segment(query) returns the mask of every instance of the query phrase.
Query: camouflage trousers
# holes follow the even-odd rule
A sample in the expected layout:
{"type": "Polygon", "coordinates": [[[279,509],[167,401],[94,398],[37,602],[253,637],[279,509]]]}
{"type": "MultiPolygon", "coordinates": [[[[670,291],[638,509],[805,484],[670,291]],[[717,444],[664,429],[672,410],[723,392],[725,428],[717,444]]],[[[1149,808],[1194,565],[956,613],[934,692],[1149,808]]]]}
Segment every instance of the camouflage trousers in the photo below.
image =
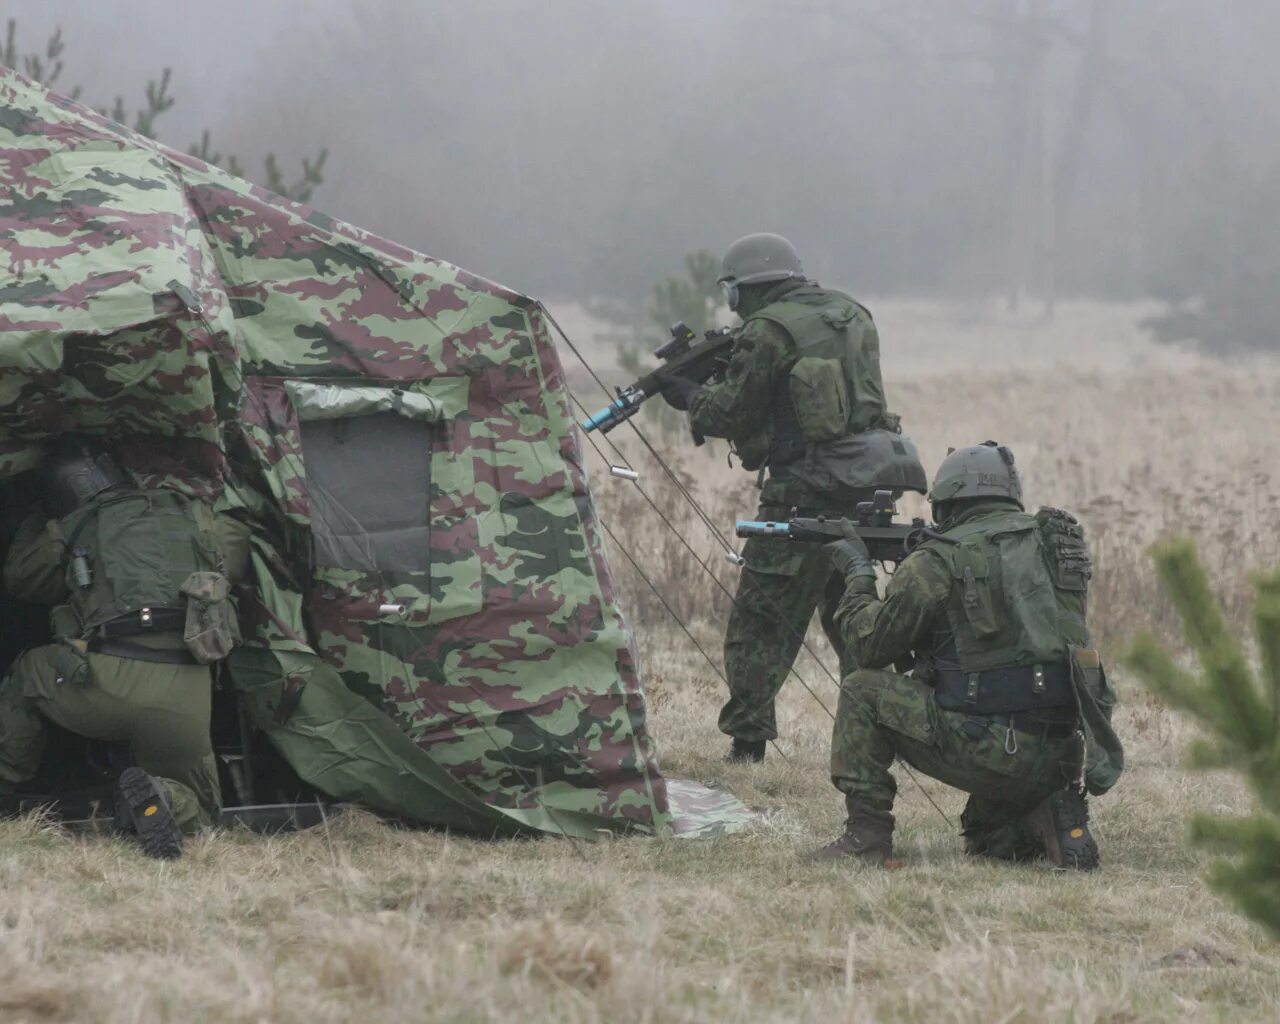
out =
{"type": "MultiPolygon", "coordinates": [[[[745,562],[726,631],[724,646],[724,660],[730,695],[719,716],[719,729],[728,735],[746,741],[771,740],[777,737],[775,700],[799,652],[815,610],[820,608],[822,628],[840,656],[840,678],[856,667],[844,655],[833,617],[844,591],[844,580],[831,569],[829,556],[822,546],[793,544],[785,540],[751,538],[742,550],[745,562]]],[[[785,507],[762,506],[761,519],[782,518],[788,514],[785,507]]]]}
{"type": "Polygon", "coordinates": [[[0,685],[0,789],[34,779],[45,748],[48,722],[89,739],[128,742],[135,762],[168,789],[173,813],[180,827],[187,833],[215,822],[220,811],[221,795],[210,735],[212,675],[208,666],[162,664],[88,653],[88,677],[80,681],[64,680],[66,649],[57,643],[26,650],[0,685]]]}
{"type": "Polygon", "coordinates": [[[831,771],[833,784],[845,795],[851,814],[889,819],[897,787],[889,768],[896,756],[920,772],[972,795],[963,820],[971,851],[1017,859],[1015,846],[1026,839],[1018,834],[1017,823],[1025,813],[1051,793],[1066,786],[1078,774],[1079,750],[1072,711],[1053,711],[995,716],[972,715],[938,708],[932,688],[911,677],[888,671],[863,669],[850,674],[843,682],[832,740],[831,771]]]}

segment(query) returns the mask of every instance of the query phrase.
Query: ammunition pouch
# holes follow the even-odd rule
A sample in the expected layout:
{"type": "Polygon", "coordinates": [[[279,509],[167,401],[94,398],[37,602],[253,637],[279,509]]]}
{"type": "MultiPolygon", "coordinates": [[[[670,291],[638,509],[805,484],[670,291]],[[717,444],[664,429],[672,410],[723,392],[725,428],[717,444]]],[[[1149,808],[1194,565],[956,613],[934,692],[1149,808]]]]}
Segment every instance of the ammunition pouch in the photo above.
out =
{"type": "Polygon", "coordinates": [[[58,643],[53,658],[53,666],[57,683],[61,685],[81,686],[89,684],[93,677],[92,669],[82,644],[64,639],[58,643]]]}
{"type": "Polygon", "coordinates": [[[67,604],[55,606],[50,615],[50,629],[53,636],[60,641],[78,639],[82,636],[83,630],[79,618],[72,607],[67,604]]]}
{"type": "Polygon", "coordinates": [[[809,442],[823,442],[835,440],[849,432],[851,416],[850,399],[843,365],[839,359],[804,356],[795,363],[790,372],[787,383],[795,420],[803,440],[809,442]]]}
{"type": "Polygon", "coordinates": [[[200,664],[211,664],[226,657],[239,640],[238,622],[230,598],[230,585],[225,576],[216,572],[192,572],[181,586],[181,592],[188,598],[183,632],[184,641],[193,658],[200,664]]]}
{"type": "Polygon", "coordinates": [[[1046,708],[1075,707],[1076,699],[1070,666],[1064,662],[1037,665],[1009,667],[968,673],[954,669],[938,669],[935,681],[935,699],[938,706],[946,710],[978,715],[1004,714],[1046,708]]]}

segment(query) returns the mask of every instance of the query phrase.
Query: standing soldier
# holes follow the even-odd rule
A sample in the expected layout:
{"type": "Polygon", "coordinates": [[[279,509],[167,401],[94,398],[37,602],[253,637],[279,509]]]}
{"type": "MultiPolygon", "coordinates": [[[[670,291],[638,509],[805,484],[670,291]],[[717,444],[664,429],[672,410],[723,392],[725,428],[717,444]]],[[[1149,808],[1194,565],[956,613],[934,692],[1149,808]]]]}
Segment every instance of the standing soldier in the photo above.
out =
{"type": "Polygon", "coordinates": [[[1099,864],[1098,849],[1089,829],[1086,793],[1101,794],[1114,784],[1123,768],[1123,752],[1109,722],[1114,697],[1086,627],[1086,597],[1091,565],[1082,530],[1070,514],[1045,507],[1032,516],[1023,510],[1020,482],[1010,450],[991,441],[951,452],[937,471],[930,496],[938,528],[901,563],[879,600],[872,561],[854,532],[827,548],[848,589],[835,616],[851,658],[861,667],[843,680],[830,761],[833,784],[845,794],[848,816],[845,834],[819,852],[825,858],[851,857],[882,866],[891,858],[895,783],[889,767],[895,758],[972,795],[962,817],[968,852],[1015,861],[1044,855],[1057,867],[1091,870],[1099,864]]]}
{"type": "Polygon", "coordinates": [[[141,490],[129,484],[109,457],[72,441],[44,469],[49,517],[32,514],[20,527],[3,565],[4,587],[15,599],[57,606],[52,614],[53,643],[25,651],[0,687],[0,786],[29,781],[37,772],[46,741],[45,720],[90,739],[128,742],[137,765],[120,773],[116,796],[117,826],[136,833],[143,848],[151,856],[174,857],[181,853],[181,835],[216,820],[222,802],[210,735],[211,673],[208,666],[228,653],[237,636],[228,591],[228,550],[221,539],[237,524],[171,489],[141,490]]]}
{"type": "MultiPolygon", "coordinates": [[[[925,491],[927,482],[913,444],[900,433],[898,417],[887,411],[880,371],[878,334],[869,312],[851,297],[807,279],[795,248],[776,234],[752,234],[733,242],[724,256],[720,278],[730,309],[741,317],[724,380],[708,387],[674,375],[664,378],[664,398],[675,408],[688,411],[694,436],[727,438],[745,469],[759,472],[760,520],[779,520],[791,515],[851,517],[858,502],[870,499],[876,489],[925,491]]],[[[724,658],[730,693],[718,725],[733,740],[728,760],[762,762],[767,741],[776,738],[775,698],[798,653],[813,613],[820,606],[823,629],[840,652],[833,616],[844,586],[823,552],[775,539],[752,538],[742,551],[746,563],[726,632],[724,658]]],[[[841,654],[841,676],[854,666],[841,654]]]]}

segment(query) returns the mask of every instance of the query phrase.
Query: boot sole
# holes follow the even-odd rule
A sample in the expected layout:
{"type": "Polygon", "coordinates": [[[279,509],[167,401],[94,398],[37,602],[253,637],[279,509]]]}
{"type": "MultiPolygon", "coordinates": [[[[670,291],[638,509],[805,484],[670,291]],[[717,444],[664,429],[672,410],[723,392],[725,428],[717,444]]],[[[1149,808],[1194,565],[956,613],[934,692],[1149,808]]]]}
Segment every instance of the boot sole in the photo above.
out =
{"type": "Polygon", "coordinates": [[[123,772],[117,782],[117,821],[123,819],[132,827],[145,854],[156,859],[176,859],[182,855],[182,837],[181,832],[155,781],[142,768],[130,767],[123,772]]]}

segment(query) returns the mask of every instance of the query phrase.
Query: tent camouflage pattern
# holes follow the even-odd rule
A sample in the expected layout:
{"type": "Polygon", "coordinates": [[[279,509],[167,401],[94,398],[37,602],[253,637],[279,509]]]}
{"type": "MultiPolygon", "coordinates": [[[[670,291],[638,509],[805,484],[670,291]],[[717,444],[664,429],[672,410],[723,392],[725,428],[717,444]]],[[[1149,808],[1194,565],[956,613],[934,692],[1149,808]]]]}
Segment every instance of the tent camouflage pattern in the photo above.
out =
{"type": "MultiPolygon", "coordinates": [[[[383,240],[150,141],[11,72],[0,70],[0,226],[8,272],[0,283],[0,481],[37,466],[50,439],[70,430],[109,439],[138,481],[194,491],[253,524],[251,579],[237,595],[246,645],[231,667],[238,689],[265,692],[259,716],[279,714],[309,673],[326,664],[395,727],[360,755],[397,764],[405,782],[370,800],[378,809],[426,822],[500,833],[529,828],[589,835],[597,829],[672,830],[673,814],[650,736],[633,643],[616,602],[556,350],[539,303],[445,263],[383,240]]],[[[693,786],[689,798],[722,824],[738,813],[732,803],[693,786]]]]}

